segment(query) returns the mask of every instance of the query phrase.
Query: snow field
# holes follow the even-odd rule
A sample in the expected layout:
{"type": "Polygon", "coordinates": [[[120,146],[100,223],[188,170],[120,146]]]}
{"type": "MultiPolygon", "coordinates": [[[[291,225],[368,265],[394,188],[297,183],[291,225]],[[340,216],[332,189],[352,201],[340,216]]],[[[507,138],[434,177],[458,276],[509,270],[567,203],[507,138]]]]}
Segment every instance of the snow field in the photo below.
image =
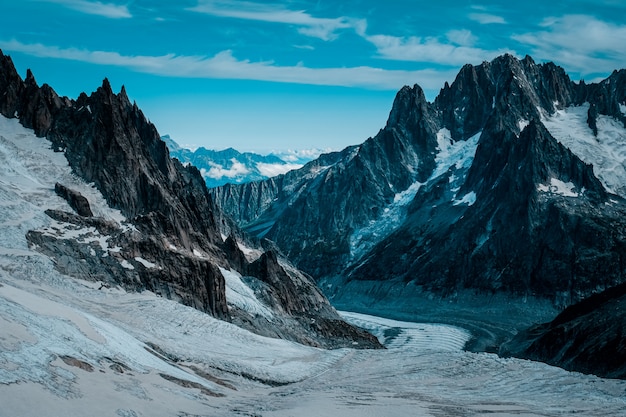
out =
{"type": "Polygon", "coordinates": [[[593,164],[594,173],[602,183],[608,191],[626,198],[626,130],[621,122],[607,116],[599,115],[597,122],[598,134],[596,138],[587,124],[587,115],[589,108],[589,103],[579,106],[574,106],[556,111],[553,115],[545,116],[542,121],[553,137],[567,147],[583,161],[589,164],[593,164]]]}
{"type": "Polygon", "coordinates": [[[550,178],[550,185],[540,184],[537,186],[537,190],[541,192],[556,194],[561,195],[567,197],[578,197],[579,193],[576,190],[576,186],[571,182],[566,183],[560,180],[555,178],[550,178]]]}
{"type": "Polygon", "coordinates": [[[271,309],[258,300],[253,290],[246,285],[241,279],[242,277],[238,272],[224,269],[220,267],[220,270],[225,279],[226,289],[226,298],[228,303],[234,305],[242,310],[247,312],[253,316],[259,315],[264,317],[269,320],[273,319],[274,315],[271,309]]]}

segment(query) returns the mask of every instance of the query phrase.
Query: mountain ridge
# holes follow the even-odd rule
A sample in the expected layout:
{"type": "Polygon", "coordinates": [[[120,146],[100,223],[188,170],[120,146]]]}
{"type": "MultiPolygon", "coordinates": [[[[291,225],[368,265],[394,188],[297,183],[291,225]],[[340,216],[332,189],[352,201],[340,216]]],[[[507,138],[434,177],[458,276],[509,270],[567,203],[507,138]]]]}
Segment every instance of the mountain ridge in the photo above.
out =
{"type": "MultiPolygon", "coordinates": [[[[76,100],[60,97],[46,83],[40,88],[29,70],[24,81],[17,73],[11,59],[0,52],[0,110],[4,118],[16,118],[39,137],[46,137],[52,150],[64,156],[75,175],[98,190],[110,208],[119,210],[124,220],[87,216],[54,207],[41,207],[53,226],[29,231],[25,237],[31,248],[57,260],[54,265],[60,273],[134,291],[148,290],[261,334],[289,339],[316,346],[380,346],[374,337],[345,323],[308,276],[290,265],[286,259],[270,249],[269,255],[259,242],[244,237],[233,224],[228,223],[209,195],[199,170],[170,158],[166,145],[135,103],[131,104],[123,86],[119,94],[114,94],[107,79],[92,95],[81,94],[76,100]],[[268,320],[245,310],[247,305],[261,302],[271,306],[272,319],[268,320]],[[274,279],[276,273],[300,291],[283,292],[274,279]],[[250,278],[257,291],[239,282],[251,272],[260,276],[250,278]],[[244,290],[237,294],[231,285],[244,290]],[[227,299],[227,291],[234,299],[227,299]],[[230,239],[221,232],[230,233],[230,239]]],[[[62,192],[64,185],[52,183],[49,191],[44,187],[42,192],[58,193],[69,200],[79,198],[80,193],[74,190],[62,192]]],[[[40,146],[48,146],[43,138],[40,146]]]]}

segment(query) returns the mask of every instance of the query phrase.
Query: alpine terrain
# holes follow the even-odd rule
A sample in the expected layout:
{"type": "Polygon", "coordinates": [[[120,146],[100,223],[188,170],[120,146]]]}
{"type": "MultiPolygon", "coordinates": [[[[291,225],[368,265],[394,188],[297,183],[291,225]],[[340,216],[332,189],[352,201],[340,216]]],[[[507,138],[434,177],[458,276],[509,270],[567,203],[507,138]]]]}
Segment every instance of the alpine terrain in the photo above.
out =
{"type": "MultiPolygon", "coordinates": [[[[500,322],[471,320],[451,303],[434,298],[422,300],[421,305],[437,312],[452,304],[456,325],[401,321],[334,309],[309,276],[290,263],[274,242],[249,236],[218,208],[198,169],[173,159],[156,129],[123,91],[115,95],[107,79],[94,93],[73,99],[58,96],[49,85],[39,86],[30,70],[22,80],[10,57],[0,54],[0,416],[92,416],[149,417],[376,415],[396,416],[501,415],[556,416],[574,414],[590,416],[623,416],[626,381],[570,372],[547,364],[483,352],[490,335],[515,322],[513,327],[555,315],[553,304],[528,297],[524,319],[509,314],[500,322]]],[[[553,204],[563,229],[585,212],[576,242],[587,242],[585,254],[607,253],[600,267],[610,270],[611,254],[619,255],[620,224],[604,213],[620,213],[622,199],[596,179],[590,167],[570,156],[570,178],[556,157],[529,160],[533,167],[549,166],[554,179],[537,183],[537,211],[553,204]],[[613,226],[612,240],[602,236],[604,224],[613,226]]],[[[434,218],[441,222],[470,216],[488,187],[472,176],[471,156],[476,134],[464,139],[451,129],[434,138],[433,171],[419,163],[423,155],[391,147],[386,150],[411,159],[415,178],[448,172],[438,164],[453,160],[454,181],[441,180],[442,194],[424,193],[448,209],[434,218]]],[[[564,366],[560,361],[587,356],[559,354],[554,347],[577,332],[587,332],[619,308],[624,297],[621,286],[567,309],[551,324],[532,327],[505,346],[507,356],[528,356],[564,366]]],[[[339,187],[341,177],[365,146],[317,158],[302,171],[251,187],[259,198],[255,211],[265,208],[269,197],[284,204],[272,207],[277,219],[299,203],[286,197],[287,190],[304,197],[327,178],[339,187]],[[284,194],[270,196],[277,183],[284,194]]],[[[361,262],[348,261],[331,288],[355,290],[355,298],[336,293],[372,312],[381,311],[364,294],[383,303],[395,298],[399,315],[416,302],[403,291],[392,292],[408,275],[387,279],[387,299],[379,297],[385,288],[363,279],[365,268],[377,268],[373,258],[363,255],[361,262]]],[[[419,224],[419,206],[412,206],[422,191],[435,186],[424,179],[425,184],[409,183],[394,205],[367,212],[368,221],[396,215],[393,229],[375,237],[376,221],[361,233],[361,251],[391,257],[382,244],[397,233],[419,224]]],[[[421,123],[407,124],[406,114],[414,114],[418,88],[402,90],[411,99],[389,137],[413,134],[421,123]]],[[[599,108],[596,123],[600,145],[609,125],[619,133],[619,126],[599,108]]],[[[578,108],[558,110],[552,117],[570,118],[568,124],[583,131],[578,108]]],[[[532,121],[509,140],[519,143],[542,125],[532,121]]],[[[584,293],[594,277],[588,283],[572,278],[572,290],[584,293]]],[[[362,216],[345,204],[345,218],[362,216]]],[[[619,343],[606,345],[603,354],[621,349],[619,343]]],[[[485,246],[498,236],[495,222],[485,246]]],[[[486,312],[492,305],[478,305],[471,311],[486,312]]],[[[257,230],[269,231],[271,224],[256,223],[257,230]]],[[[618,322],[610,324],[612,336],[620,331],[618,322]]],[[[382,151],[370,139],[371,155],[382,151]]],[[[340,257],[325,267],[338,270],[340,257]]],[[[589,344],[603,343],[601,331],[589,344]]],[[[397,267],[417,254],[408,252],[397,267]]],[[[546,250],[545,263],[557,255],[546,250]]],[[[558,249],[559,239],[544,244],[558,249]]],[[[310,216],[322,209],[320,205],[310,208],[310,216]]],[[[451,250],[450,265],[460,256],[451,250]]],[[[366,181],[349,187],[370,187],[366,181]]],[[[424,102],[419,105],[432,110],[434,105],[424,102]]],[[[620,376],[614,366],[609,376],[620,376]]],[[[302,217],[305,225],[315,219],[302,217]]]]}
{"type": "Polygon", "coordinates": [[[237,184],[267,179],[277,175],[283,174],[291,170],[303,167],[303,161],[307,162],[314,158],[299,159],[294,162],[288,162],[273,154],[267,155],[261,155],[249,152],[242,153],[232,148],[216,151],[201,147],[193,151],[180,146],[168,134],[161,137],[169,149],[170,157],[178,159],[182,164],[191,164],[198,168],[205,180],[207,187],[211,188],[230,183],[237,184]]]}
{"type": "MultiPolygon", "coordinates": [[[[427,101],[420,86],[401,88],[396,97],[385,128],[359,146],[323,156],[295,171],[264,181],[239,185],[229,184],[209,191],[220,206],[250,233],[273,240],[297,266],[317,278],[334,303],[347,309],[384,313],[396,317],[444,321],[473,327],[484,336],[473,348],[496,350],[505,339],[533,323],[552,320],[561,309],[626,281],[626,70],[615,71],[601,83],[572,82],[563,69],[551,63],[536,64],[530,56],[521,60],[507,54],[488,62],[463,67],[452,84],[446,83],[433,103],[427,101]]],[[[556,353],[573,343],[572,337],[584,338],[594,326],[600,334],[598,316],[581,316],[563,332],[541,338],[523,356],[571,364],[568,368],[608,374],[596,366],[582,367],[556,353]],[[548,341],[555,343],[539,350],[536,344],[548,341]]],[[[623,352],[626,345],[626,322],[621,314],[607,308],[597,313],[609,320],[616,317],[615,330],[601,334],[596,341],[569,347],[573,349],[592,349],[607,343],[623,352]]],[[[613,298],[621,310],[625,307],[621,298],[613,298]]]]}

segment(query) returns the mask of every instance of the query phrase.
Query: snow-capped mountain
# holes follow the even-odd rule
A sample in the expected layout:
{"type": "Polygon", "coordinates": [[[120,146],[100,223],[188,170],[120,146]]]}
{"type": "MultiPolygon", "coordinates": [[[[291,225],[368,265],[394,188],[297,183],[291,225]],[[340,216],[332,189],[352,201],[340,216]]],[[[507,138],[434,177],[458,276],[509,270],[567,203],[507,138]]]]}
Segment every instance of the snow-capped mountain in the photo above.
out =
{"type": "Polygon", "coordinates": [[[4,193],[3,204],[23,206],[15,209],[28,219],[35,215],[39,221],[34,224],[16,222],[15,235],[11,235],[10,244],[23,248],[20,256],[28,258],[35,252],[48,256],[59,273],[129,291],[148,291],[195,308],[216,318],[232,322],[263,335],[284,338],[316,346],[336,347],[342,345],[377,343],[373,337],[344,323],[309,277],[292,266],[272,247],[245,237],[234,225],[228,223],[210,197],[199,171],[171,159],[155,128],[135,105],[130,103],[124,89],[118,94],[113,93],[107,80],[91,95],[82,94],[75,100],[59,97],[47,84],[39,88],[30,70],[24,81],[19,77],[10,58],[0,54],[0,111],[2,115],[4,154],[10,175],[2,183],[4,193]]]}
{"type": "Polygon", "coordinates": [[[199,169],[209,189],[229,183],[239,184],[262,180],[274,177],[302,167],[306,163],[320,155],[321,151],[297,152],[286,152],[282,154],[285,160],[275,154],[261,155],[249,152],[242,153],[232,148],[219,151],[211,150],[201,147],[192,151],[177,144],[168,134],[160,138],[168,145],[170,156],[177,159],[184,164],[190,163],[199,169]]]}
{"type": "MultiPolygon", "coordinates": [[[[376,136],[357,146],[312,162],[279,178],[245,185],[220,187],[210,191],[219,205],[249,231],[273,240],[297,265],[317,278],[336,306],[395,315],[424,316],[423,309],[447,310],[430,302],[442,296],[457,302],[457,309],[443,319],[462,316],[476,321],[487,320],[472,312],[476,305],[493,305],[493,315],[508,315],[507,305],[530,312],[529,300],[547,300],[558,310],[626,280],[626,200],[626,112],[626,70],[615,71],[606,80],[591,84],[571,81],[563,69],[551,63],[537,64],[529,56],[521,60],[507,54],[480,65],[465,65],[452,84],[444,86],[433,103],[426,100],[420,86],[405,87],[398,92],[386,125],[376,136]]],[[[610,343],[625,343],[619,333],[610,343]]],[[[490,348],[497,350],[501,339],[490,348]]]]}
{"type": "Polygon", "coordinates": [[[622,280],[618,259],[622,256],[622,231],[626,181],[624,112],[626,71],[616,72],[599,84],[572,83],[562,69],[550,63],[537,66],[529,56],[522,60],[506,55],[478,66],[466,65],[451,85],[446,85],[433,103],[427,102],[420,87],[405,87],[398,93],[385,128],[363,144],[310,163],[299,170],[274,179],[246,185],[221,187],[211,191],[219,205],[249,230],[274,240],[301,268],[319,278],[342,275],[350,281],[406,282],[448,293],[465,288],[551,297],[557,304],[567,304],[589,293],[622,280]],[[592,276],[598,262],[606,268],[592,276]],[[602,242],[590,236],[603,235],[602,242]]]}

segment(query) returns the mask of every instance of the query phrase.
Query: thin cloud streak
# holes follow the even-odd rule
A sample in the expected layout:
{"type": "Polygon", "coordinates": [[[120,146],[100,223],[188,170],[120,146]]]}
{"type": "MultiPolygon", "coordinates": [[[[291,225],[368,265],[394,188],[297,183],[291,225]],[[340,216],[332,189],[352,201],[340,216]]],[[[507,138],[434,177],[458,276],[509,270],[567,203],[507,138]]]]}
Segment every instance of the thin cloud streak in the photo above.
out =
{"type": "Polygon", "coordinates": [[[200,0],[198,5],[187,10],[216,16],[266,22],[288,24],[299,26],[298,32],[304,35],[325,40],[333,40],[338,36],[336,32],[343,29],[363,30],[364,21],[345,17],[333,18],[321,18],[315,17],[303,10],[289,10],[278,4],[262,4],[246,1],[200,0]]]}
{"type": "Polygon", "coordinates": [[[482,24],[507,24],[506,20],[503,17],[491,14],[485,13],[471,13],[468,17],[472,20],[478,22],[482,24]]]}
{"type": "MultiPolygon", "coordinates": [[[[365,38],[376,47],[381,58],[392,60],[416,62],[435,63],[442,65],[463,65],[467,63],[477,63],[488,60],[505,53],[515,53],[507,49],[501,49],[492,51],[474,47],[440,42],[437,38],[405,37],[398,37],[386,35],[373,35],[365,38]]],[[[462,32],[467,42],[473,42],[470,32],[462,32]]],[[[454,38],[458,37],[461,32],[457,32],[448,37],[454,38]]]]}
{"type": "Polygon", "coordinates": [[[385,90],[396,90],[404,85],[420,84],[426,90],[439,89],[445,81],[453,78],[457,71],[440,71],[429,69],[412,71],[400,70],[388,70],[366,66],[333,68],[311,68],[300,65],[292,66],[279,66],[269,62],[254,62],[236,59],[230,50],[223,51],[211,57],[195,56],[183,56],[171,54],[159,56],[126,56],[116,52],[94,51],[72,48],[64,49],[54,46],[48,46],[41,44],[27,44],[14,40],[9,41],[0,41],[0,49],[17,52],[39,57],[70,60],[100,65],[107,65],[127,68],[139,72],[168,77],[203,78],[210,79],[237,79],[315,85],[354,87],[385,90]]]}
{"type": "Polygon", "coordinates": [[[118,5],[110,3],[103,3],[99,1],[77,0],[33,0],[36,1],[58,4],[65,7],[82,13],[100,16],[115,19],[128,18],[132,18],[132,15],[129,11],[127,5],[118,5]]]}

